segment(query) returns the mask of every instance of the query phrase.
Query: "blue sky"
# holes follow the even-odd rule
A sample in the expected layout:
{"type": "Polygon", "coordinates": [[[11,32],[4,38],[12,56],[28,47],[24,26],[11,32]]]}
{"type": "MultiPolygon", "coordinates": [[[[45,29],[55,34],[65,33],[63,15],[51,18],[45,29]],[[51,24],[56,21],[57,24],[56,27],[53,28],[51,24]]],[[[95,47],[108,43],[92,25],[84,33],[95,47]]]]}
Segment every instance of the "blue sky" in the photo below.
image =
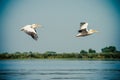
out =
{"type": "Polygon", "coordinates": [[[120,40],[119,36],[120,32],[119,33],[120,27],[120,22],[119,24],[120,18],[120,7],[118,2],[120,1],[116,0],[66,0],[3,0],[1,1],[0,12],[1,21],[0,24],[1,29],[0,36],[1,36],[0,41],[1,41],[0,52],[14,52],[18,51],[23,52],[30,52],[28,51],[39,52],[51,51],[62,52],[78,52],[83,49],[87,50],[90,48],[94,49],[100,52],[101,48],[103,48],[107,46],[116,46],[119,51],[120,49],[120,40]],[[32,24],[35,23],[41,24],[45,27],[41,28],[38,28],[37,30],[39,38],[39,40],[38,41],[34,41],[31,37],[20,31],[20,28],[28,24],[32,24]],[[100,32],[86,37],[78,38],[75,37],[79,28],[79,23],[84,21],[89,23],[88,29],[94,29],[99,31],[100,32]]]}

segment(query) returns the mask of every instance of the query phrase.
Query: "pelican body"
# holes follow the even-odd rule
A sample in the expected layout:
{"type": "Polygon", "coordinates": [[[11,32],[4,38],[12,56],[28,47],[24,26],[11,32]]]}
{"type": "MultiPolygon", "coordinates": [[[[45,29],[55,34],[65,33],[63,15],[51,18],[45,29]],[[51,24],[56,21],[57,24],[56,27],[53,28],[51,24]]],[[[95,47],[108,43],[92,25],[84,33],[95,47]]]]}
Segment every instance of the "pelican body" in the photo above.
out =
{"type": "Polygon", "coordinates": [[[96,32],[98,31],[91,29],[89,30],[87,29],[88,23],[84,22],[81,22],[80,25],[80,30],[78,30],[78,35],[77,33],[76,37],[82,37],[90,35],[95,33],[96,32]]]}
{"type": "Polygon", "coordinates": [[[23,31],[30,36],[35,40],[39,39],[38,38],[38,37],[36,29],[39,25],[37,24],[33,24],[31,25],[27,25],[22,28],[21,27],[21,31],[23,31]]]}

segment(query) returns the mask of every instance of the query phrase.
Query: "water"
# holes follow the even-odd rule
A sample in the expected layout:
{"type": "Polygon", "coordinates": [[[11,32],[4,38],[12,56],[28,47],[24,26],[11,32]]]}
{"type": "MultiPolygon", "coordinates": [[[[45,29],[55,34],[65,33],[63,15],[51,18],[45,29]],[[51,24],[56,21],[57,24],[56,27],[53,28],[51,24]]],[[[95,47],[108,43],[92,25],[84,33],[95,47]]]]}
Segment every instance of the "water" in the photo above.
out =
{"type": "Polygon", "coordinates": [[[79,60],[1,60],[0,63],[0,80],[120,80],[120,61],[97,61],[79,60]]]}

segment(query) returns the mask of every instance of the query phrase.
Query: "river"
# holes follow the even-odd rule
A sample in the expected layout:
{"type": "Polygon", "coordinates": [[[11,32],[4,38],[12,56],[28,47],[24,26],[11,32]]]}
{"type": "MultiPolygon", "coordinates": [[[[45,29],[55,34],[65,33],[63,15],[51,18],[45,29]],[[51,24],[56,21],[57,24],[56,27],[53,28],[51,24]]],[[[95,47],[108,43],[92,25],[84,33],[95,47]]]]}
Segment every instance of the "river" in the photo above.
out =
{"type": "Polygon", "coordinates": [[[34,60],[0,60],[0,80],[120,80],[120,63],[119,59],[118,61],[106,60],[108,61],[98,60],[56,60],[58,59],[52,60],[36,60],[32,59],[34,60]]]}

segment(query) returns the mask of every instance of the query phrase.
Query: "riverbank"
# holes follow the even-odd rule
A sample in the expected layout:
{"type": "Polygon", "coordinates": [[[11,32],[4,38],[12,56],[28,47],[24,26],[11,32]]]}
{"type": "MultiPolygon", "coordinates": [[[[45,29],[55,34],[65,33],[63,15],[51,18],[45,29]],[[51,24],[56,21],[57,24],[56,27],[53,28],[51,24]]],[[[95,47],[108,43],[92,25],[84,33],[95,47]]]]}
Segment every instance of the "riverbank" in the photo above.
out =
{"type": "Polygon", "coordinates": [[[11,59],[67,59],[76,60],[74,59],[79,60],[77,59],[84,60],[119,60],[120,58],[120,53],[37,53],[33,52],[35,53],[27,52],[21,53],[15,52],[17,53],[1,53],[0,56],[0,60],[11,59]]]}

